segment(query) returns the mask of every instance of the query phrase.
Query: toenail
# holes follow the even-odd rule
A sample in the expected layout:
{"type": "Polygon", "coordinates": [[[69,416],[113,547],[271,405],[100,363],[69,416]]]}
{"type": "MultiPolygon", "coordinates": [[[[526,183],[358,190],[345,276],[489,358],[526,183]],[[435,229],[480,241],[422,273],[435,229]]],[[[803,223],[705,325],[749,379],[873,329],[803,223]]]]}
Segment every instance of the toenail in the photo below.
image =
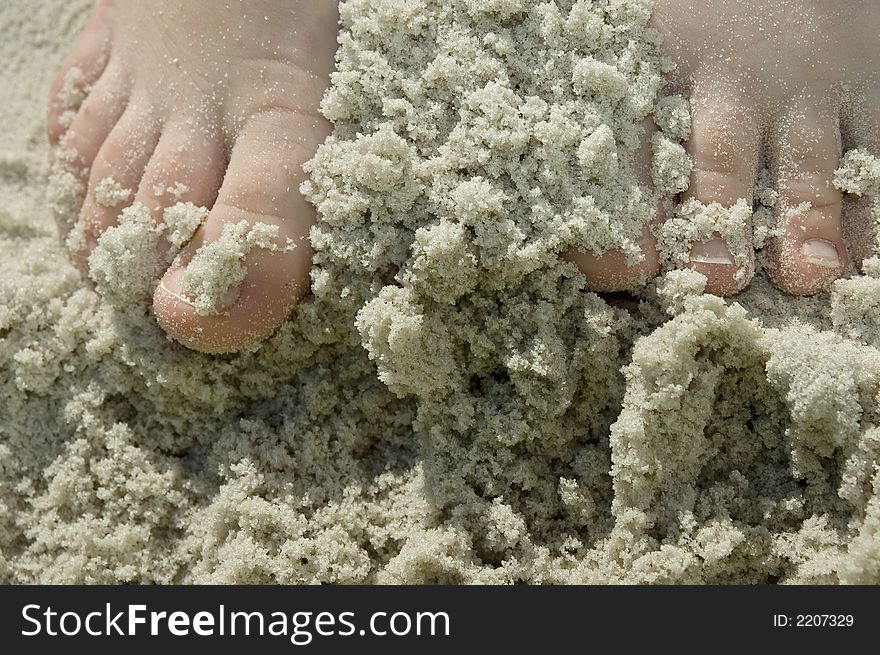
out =
{"type": "Polygon", "coordinates": [[[723,240],[715,238],[708,241],[696,243],[692,246],[690,257],[691,263],[699,263],[729,265],[735,265],[735,260],[723,240]]]}
{"type": "Polygon", "coordinates": [[[164,276],[160,282],[160,288],[166,293],[183,303],[192,307],[195,307],[194,303],[183,294],[182,287],[182,278],[185,273],[186,269],[182,267],[179,267],[174,269],[169,273],[164,276]]]}
{"type": "Polygon", "coordinates": [[[829,241],[821,239],[812,239],[805,242],[801,248],[801,252],[804,262],[823,267],[836,269],[840,267],[840,258],[837,249],[833,243],[829,241]]]}

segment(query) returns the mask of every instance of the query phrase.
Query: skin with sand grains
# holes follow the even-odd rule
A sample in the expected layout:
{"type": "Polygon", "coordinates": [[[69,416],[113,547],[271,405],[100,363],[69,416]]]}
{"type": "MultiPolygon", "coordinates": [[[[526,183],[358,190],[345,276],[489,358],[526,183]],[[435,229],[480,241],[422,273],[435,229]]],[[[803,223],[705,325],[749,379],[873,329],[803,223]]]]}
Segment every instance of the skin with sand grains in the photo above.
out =
{"type": "MultiPolygon", "coordinates": [[[[758,160],[769,169],[771,183],[779,194],[775,208],[776,230],[768,244],[765,268],[781,290],[796,295],[809,295],[825,289],[847,269],[847,244],[860,260],[874,248],[874,227],[858,225],[857,211],[843,212],[843,194],[833,179],[843,151],[864,146],[879,155],[880,129],[880,56],[876,47],[880,5],[859,0],[832,3],[783,0],[779,2],[670,2],[658,4],[655,21],[659,26],[675,24],[679,27],[665,35],[666,49],[679,65],[679,84],[689,85],[694,109],[694,133],[688,148],[696,163],[688,195],[705,203],[716,201],[727,204],[740,197],[751,201],[758,160]]],[[[725,275],[716,269],[696,268],[719,279],[718,288],[725,291],[743,286],[722,281],[725,275]]]]}
{"type": "MultiPolygon", "coordinates": [[[[722,0],[655,0],[651,22],[663,37],[663,50],[677,64],[667,91],[690,96],[693,125],[686,146],[693,163],[689,184],[683,198],[732,209],[740,199],[746,201],[745,214],[725,234],[709,230],[710,239],[694,244],[685,264],[708,277],[707,292],[723,295],[736,293],[747,285],[754,274],[754,249],[768,235],[763,266],[781,290],[794,295],[810,295],[825,289],[847,269],[848,256],[843,234],[860,261],[874,250],[874,226],[863,220],[858,206],[843,213],[843,197],[832,181],[844,150],[865,146],[877,155],[880,142],[880,56],[876,47],[880,5],[859,0],[836,2],[793,0],[726,2],[722,0]],[[766,167],[778,196],[773,208],[775,229],[755,244],[750,214],[760,171],[766,167]]],[[[603,276],[602,269],[616,265],[610,259],[578,259],[587,275],[603,276]]],[[[696,219],[691,210],[680,227],[684,230],[696,219]]],[[[638,270],[628,279],[639,280],[638,270]]]]}

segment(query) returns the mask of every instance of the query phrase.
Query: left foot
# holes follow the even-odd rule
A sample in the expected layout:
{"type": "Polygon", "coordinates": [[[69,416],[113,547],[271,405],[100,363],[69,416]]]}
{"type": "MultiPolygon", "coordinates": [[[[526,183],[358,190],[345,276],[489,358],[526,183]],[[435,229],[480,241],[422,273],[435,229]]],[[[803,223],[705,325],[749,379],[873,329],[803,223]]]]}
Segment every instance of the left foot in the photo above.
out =
{"type": "Polygon", "coordinates": [[[100,0],[52,89],[47,133],[55,154],[88,190],[76,227],[83,235],[76,257],[84,266],[102,233],[113,226],[125,204],[142,203],[159,223],[166,208],[182,201],[211,209],[207,219],[165,274],[152,302],[159,323],[170,335],[188,347],[208,352],[228,352],[252,345],[273,333],[307,289],[312,254],[307,235],[314,222],[314,211],[298,190],[305,177],[302,168],[331,130],[317,110],[333,67],[338,25],[336,0],[252,0],[222,4],[208,0],[100,0]],[[218,241],[226,224],[277,225],[278,249],[255,248],[245,258],[246,277],[219,300],[226,302],[217,312],[200,311],[185,290],[185,268],[201,247],[218,241]],[[118,203],[106,202],[107,178],[120,191],[118,203]]]}

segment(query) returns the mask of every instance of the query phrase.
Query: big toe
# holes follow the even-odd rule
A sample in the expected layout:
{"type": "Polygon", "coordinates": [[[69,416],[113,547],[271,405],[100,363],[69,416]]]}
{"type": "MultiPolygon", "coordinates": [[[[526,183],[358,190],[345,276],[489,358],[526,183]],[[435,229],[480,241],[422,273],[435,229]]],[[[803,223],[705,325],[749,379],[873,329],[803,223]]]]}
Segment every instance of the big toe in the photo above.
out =
{"type": "MultiPolygon", "coordinates": [[[[642,232],[638,245],[639,257],[635,258],[619,249],[611,250],[598,254],[587,251],[571,251],[563,254],[564,258],[575,263],[585,276],[588,290],[596,292],[615,292],[636,291],[657,275],[660,269],[660,259],[653,227],[665,219],[664,203],[660,202],[657,207],[657,213],[642,232]]],[[[656,131],[656,127],[651,119],[646,119],[643,124],[645,132],[639,148],[634,154],[634,173],[639,182],[647,188],[653,188],[652,169],[653,154],[652,137],[656,131]]]]}
{"type": "Polygon", "coordinates": [[[585,276],[588,290],[599,292],[611,292],[634,291],[643,286],[658,274],[660,267],[659,255],[657,250],[656,239],[649,228],[644,231],[640,244],[641,256],[640,261],[633,261],[621,250],[613,250],[597,255],[590,252],[574,251],[564,254],[565,258],[575,263],[585,276]]]}
{"type": "Polygon", "coordinates": [[[324,128],[300,136],[295,116],[285,112],[268,112],[252,118],[238,136],[216,203],[194,239],[169,268],[154,295],[154,309],[158,322],[169,335],[187,347],[209,353],[233,352],[257,343],[273,333],[308,289],[308,276],[312,255],[307,233],[314,222],[314,211],[297,190],[306,177],[301,166],[326,133],[324,128]]]}

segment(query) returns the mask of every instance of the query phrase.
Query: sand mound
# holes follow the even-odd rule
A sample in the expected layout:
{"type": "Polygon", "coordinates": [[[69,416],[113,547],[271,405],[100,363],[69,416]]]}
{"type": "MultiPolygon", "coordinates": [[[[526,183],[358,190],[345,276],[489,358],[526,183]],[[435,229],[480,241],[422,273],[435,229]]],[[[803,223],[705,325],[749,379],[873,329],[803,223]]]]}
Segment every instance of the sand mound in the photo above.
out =
{"type": "MultiPolygon", "coordinates": [[[[569,248],[623,248],[631,252],[660,195],[678,192],[689,168],[679,142],[688,135],[685,100],[656,101],[666,67],[647,24],[649,3],[635,0],[579,1],[457,0],[444,3],[355,0],[344,2],[339,70],[322,108],[337,128],[311,164],[306,193],[319,209],[311,295],[272,339],[246,353],[218,358],[194,353],[166,339],[150,314],[147,288],[125,291],[83,280],[70,264],[49,211],[70,218],[78,190],[56,183],[49,203],[41,122],[47,85],[84,17],[88,2],[14,0],[0,8],[0,22],[9,26],[0,81],[12,96],[0,108],[0,393],[0,582],[880,582],[880,431],[878,427],[880,265],[835,284],[832,294],[801,301],[779,295],[762,276],[732,303],[704,294],[700,275],[670,272],[637,299],[586,294],[582,276],[557,254],[569,248]],[[644,118],[658,124],[651,192],[633,170],[644,118]]],[[[847,191],[875,194],[871,160],[855,155],[839,177],[847,191]]],[[[128,253],[123,231],[100,245],[110,267],[114,248],[128,253]]]]}

